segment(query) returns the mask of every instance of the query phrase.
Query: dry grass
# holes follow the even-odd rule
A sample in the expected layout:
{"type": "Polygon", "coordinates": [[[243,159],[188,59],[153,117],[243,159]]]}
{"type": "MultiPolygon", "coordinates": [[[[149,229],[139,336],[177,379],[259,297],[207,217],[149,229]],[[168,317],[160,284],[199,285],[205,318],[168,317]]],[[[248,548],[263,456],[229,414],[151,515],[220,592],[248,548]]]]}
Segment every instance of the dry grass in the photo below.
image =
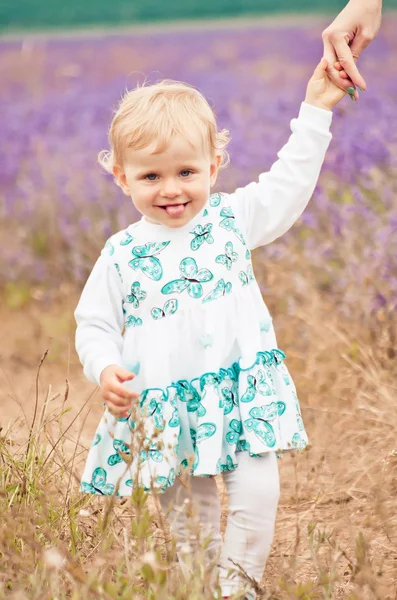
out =
{"type": "MultiPolygon", "coordinates": [[[[344,320],[334,302],[319,293],[308,267],[291,259],[288,264],[259,269],[261,282],[269,289],[268,303],[275,317],[279,347],[285,349],[300,395],[312,447],[298,455],[285,455],[280,461],[282,492],[275,540],[262,585],[263,599],[308,599],[388,600],[397,599],[397,515],[395,500],[397,489],[397,424],[395,339],[396,325],[383,311],[367,319],[344,320]],[[277,291],[277,299],[270,295],[272,289],[277,291]]],[[[45,307],[41,299],[24,310],[2,313],[2,360],[0,456],[0,598],[75,599],[208,599],[209,573],[199,569],[190,583],[182,581],[165,521],[153,502],[138,492],[130,499],[100,499],[78,494],[78,477],[101,411],[99,394],[92,396],[93,386],[85,382],[72,347],[73,324],[70,314],[76,298],[72,295],[56,308],[45,307]],[[40,359],[48,347],[50,352],[38,370],[40,359]]]]}

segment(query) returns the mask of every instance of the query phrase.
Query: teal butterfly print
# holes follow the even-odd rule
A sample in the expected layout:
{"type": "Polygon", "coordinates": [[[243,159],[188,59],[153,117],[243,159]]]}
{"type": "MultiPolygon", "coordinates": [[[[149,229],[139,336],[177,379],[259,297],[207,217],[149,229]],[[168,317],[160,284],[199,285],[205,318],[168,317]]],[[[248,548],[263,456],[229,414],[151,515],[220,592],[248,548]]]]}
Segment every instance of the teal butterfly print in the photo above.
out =
{"type": "Polygon", "coordinates": [[[250,259],[251,254],[249,248],[248,250],[247,248],[246,253],[245,255],[247,260],[250,259]]]}
{"type": "Polygon", "coordinates": [[[192,384],[191,384],[186,380],[179,380],[176,385],[178,395],[181,401],[187,404],[187,412],[196,412],[197,410],[197,415],[201,417],[206,414],[206,409],[202,404],[200,395],[197,391],[192,384]]]}
{"type": "Polygon", "coordinates": [[[181,278],[167,283],[161,290],[163,294],[180,293],[187,289],[189,295],[193,298],[197,299],[201,297],[203,293],[202,283],[208,282],[213,279],[213,274],[208,269],[204,268],[199,270],[196,262],[192,257],[187,257],[181,261],[179,268],[180,268],[181,278]]]}
{"type": "Polygon", "coordinates": [[[238,395],[237,391],[233,385],[232,390],[226,387],[221,390],[223,403],[224,413],[226,415],[232,412],[233,408],[239,406],[238,395]]]}
{"type": "Polygon", "coordinates": [[[101,435],[97,433],[92,443],[92,447],[93,447],[100,443],[102,439],[102,437],[101,435]]]}
{"type": "Polygon", "coordinates": [[[229,424],[230,431],[226,434],[226,440],[229,445],[232,445],[237,443],[242,432],[242,422],[236,419],[232,419],[229,424]]]}
{"type": "Polygon", "coordinates": [[[239,377],[240,369],[238,363],[234,363],[232,366],[227,369],[225,369],[221,368],[219,373],[222,380],[226,378],[227,377],[231,379],[232,381],[237,382],[239,377]]]}
{"type": "Polygon", "coordinates": [[[126,236],[120,241],[120,245],[123,246],[125,246],[131,243],[134,239],[134,237],[127,231],[129,230],[125,230],[124,235],[126,236]]]}
{"type": "Polygon", "coordinates": [[[151,312],[153,319],[158,320],[176,313],[178,309],[178,299],[171,299],[165,303],[163,309],[157,307],[152,309],[151,312]]]}
{"type": "Polygon", "coordinates": [[[247,285],[253,281],[254,281],[253,271],[252,270],[252,266],[248,264],[246,272],[242,271],[240,271],[239,276],[239,278],[243,286],[247,285]]]}
{"type": "Polygon", "coordinates": [[[168,477],[160,476],[157,477],[155,481],[156,486],[160,486],[163,492],[166,488],[173,486],[175,482],[176,477],[175,470],[174,468],[171,468],[168,477]]]}
{"type": "Polygon", "coordinates": [[[253,431],[260,440],[265,442],[268,447],[274,447],[276,443],[276,439],[272,425],[266,420],[267,410],[267,407],[255,407],[250,410],[249,413],[252,418],[245,420],[244,424],[248,431],[253,431]]]}
{"type": "Polygon", "coordinates": [[[116,451],[116,453],[109,456],[107,461],[109,466],[113,466],[120,463],[126,459],[121,455],[125,454],[128,458],[131,454],[130,447],[121,440],[117,439],[113,439],[113,447],[116,451]]]}
{"type": "Polygon", "coordinates": [[[158,450],[156,442],[152,443],[151,443],[149,448],[147,449],[143,449],[139,454],[139,455],[141,462],[144,462],[148,460],[153,460],[153,461],[158,463],[163,461],[163,457],[162,453],[158,450]]]}
{"type": "Polygon", "coordinates": [[[121,281],[122,283],[123,281],[123,279],[121,273],[120,267],[118,263],[114,263],[114,265],[121,281]]]}
{"type": "Polygon", "coordinates": [[[251,376],[251,375],[247,377],[247,381],[248,385],[246,392],[241,396],[241,402],[247,403],[252,401],[255,397],[257,392],[263,395],[272,395],[272,390],[266,380],[266,377],[263,371],[258,370],[257,377],[251,376]]]}
{"type": "Polygon", "coordinates": [[[211,244],[215,241],[211,233],[213,226],[210,222],[203,227],[200,223],[190,232],[196,237],[191,241],[190,246],[193,251],[198,250],[204,242],[211,244]]]}
{"type": "Polygon", "coordinates": [[[131,303],[133,304],[134,308],[138,308],[141,301],[142,301],[146,298],[147,294],[145,291],[141,290],[140,284],[139,282],[135,282],[131,285],[131,289],[130,293],[131,294],[126,296],[126,302],[131,303]]]}
{"type": "Polygon", "coordinates": [[[204,209],[203,213],[203,217],[209,216],[208,215],[208,210],[206,209],[204,209]]]}
{"type": "Polygon", "coordinates": [[[221,195],[220,193],[217,193],[210,195],[210,206],[213,207],[218,207],[221,201],[221,195]]]}
{"type": "Polygon", "coordinates": [[[299,450],[303,450],[307,445],[306,441],[301,437],[299,433],[295,433],[292,438],[292,443],[293,447],[299,450]]]}
{"type": "Polygon", "coordinates": [[[222,221],[218,225],[228,231],[232,231],[241,242],[245,245],[245,241],[241,231],[237,228],[234,215],[232,209],[229,207],[223,207],[220,212],[220,216],[223,217],[222,221]]]}
{"type": "Polygon", "coordinates": [[[219,462],[217,466],[219,465],[219,471],[222,472],[227,472],[233,470],[238,467],[237,463],[233,463],[233,461],[230,455],[227,455],[226,460],[226,464],[221,464],[219,460],[219,462]]]}
{"type": "Polygon", "coordinates": [[[132,254],[137,258],[133,258],[129,263],[130,267],[135,270],[140,270],[149,278],[156,281],[160,280],[163,274],[163,269],[159,259],[156,256],[170,244],[170,241],[158,243],[154,242],[148,243],[142,246],[136,246],[132,248],[132,254]]]}
{"type": "Polygon", "coordinates": [[[131,315],[129,315],[125,323],[126,328],[131,327],[135,327],[142,326],[143,323],[141,318],[137,318],[131,315]]]}
{"type": "Polygon", "coordinates": [[[156,428],[162,430],[164,429],[165,425],[163,414],[163,404],[164,398],[159,400],[155,397],[149,398],[150,390],[145,390],[142,395],[140,403],[141,410],[145,417],[152,417],[156,428]]]}
{"type": "Polygon", "coordinates": [[[232,242],[227,242],[225,245],[225,254],[218,255],[216,258],[217,263],[225,265],[227,270],[231,270],[232,264],[238,260],[238,254],[233,251],[233,246],[232,242]]]}
{"type": "Polygon", "coordinates": [[[207,439],[211,437],[215,434],[216,430],[216,425],[213,423],[201,423],[197,429],[196,434],[196,441],[197,443],[205,439],[207,439]]]}
{"type": "Polygon", "coordinates": [[[202,302],[205,303],[218,299],[225,295],[230,293],[232,289],[232,283],[228,282],[227,283],[221,278],[217,283],[215,288],[211,291],[203,298],[202,302]]]}
{"type": "Polygon", "coordinates": [[[103,468],[99,467],[94,470],[92,476],[91,483],[83,482],[81,484],[81,488],[83,492],[91,493],[95,493],[103,495],[112,495],[115,489],[113,484],[106,484],[107,476],[106,472],[103,468]]]}
{"type": "Polygon", "coordinates": [[[200,388],[202,392],[207,384],[211,386],[217,385],[220,381],[220,376],[216,373],[206,373],[200,377],[200,388]]]}
{"type": "Polygon", "coordinates": [[[105,247],[109,255],[111,256],[113,255],[115,250],[113,244],[108,240],[105,245],[105,247]]]}
{"type": "Polygon", "coordinates": [[[263,332],[269,332],[271,323],[270,319],[265,319],[267,320],[262,320],[260,323],[260,331],[263,332]]]}

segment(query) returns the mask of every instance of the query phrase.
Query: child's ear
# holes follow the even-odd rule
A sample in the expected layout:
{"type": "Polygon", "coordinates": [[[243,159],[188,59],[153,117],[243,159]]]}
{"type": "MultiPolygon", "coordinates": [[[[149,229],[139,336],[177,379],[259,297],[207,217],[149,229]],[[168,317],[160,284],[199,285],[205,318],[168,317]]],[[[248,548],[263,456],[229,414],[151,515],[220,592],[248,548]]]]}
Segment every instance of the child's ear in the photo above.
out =
{"type": "Polygon", "coordinates": [[[125,173],[119,165],[115,165],[113,168],[113,175],[116,180],[117,183],[121,188],[125,195],[129,196],[130,197],[131,196],[125,173]]]}
{"type": "Polygon", "coordinates": [[[221,163],[222,158],[221,154],[217,154],[214,159],[210,166],[210,182],[211,186],[215,185],[218,173],[221,163]]]}

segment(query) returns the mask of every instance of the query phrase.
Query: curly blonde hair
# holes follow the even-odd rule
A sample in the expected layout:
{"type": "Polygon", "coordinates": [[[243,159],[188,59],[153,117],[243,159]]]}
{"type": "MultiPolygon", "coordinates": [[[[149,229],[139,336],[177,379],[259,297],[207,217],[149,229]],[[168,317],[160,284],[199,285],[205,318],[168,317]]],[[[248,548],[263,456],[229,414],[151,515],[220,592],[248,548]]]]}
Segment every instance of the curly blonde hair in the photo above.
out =
{"type": "Polygon", "coordinates": [[[143,85],[125,93],[115,113],[111,123],[108,136],[110,149],[101,151],[98,156],[99,163],[106,171],[112,174],[115,165],[123,167],[123,155],[126,148],[141,149],[156,141],[155,152],[162,152],[174,137],[179,135],[188,139],[193,127],[201,134],[204,146],[211,152],[211,158],[217,155],[221,155],[220,168],[226,167],[230,161],[226,148],[230,140],[229,133],[226,129],[218,131],[215,115],[208,102],[198,90],[186,84],[170,80],[164,80],[156,84],[150,85],[143,85]]]}

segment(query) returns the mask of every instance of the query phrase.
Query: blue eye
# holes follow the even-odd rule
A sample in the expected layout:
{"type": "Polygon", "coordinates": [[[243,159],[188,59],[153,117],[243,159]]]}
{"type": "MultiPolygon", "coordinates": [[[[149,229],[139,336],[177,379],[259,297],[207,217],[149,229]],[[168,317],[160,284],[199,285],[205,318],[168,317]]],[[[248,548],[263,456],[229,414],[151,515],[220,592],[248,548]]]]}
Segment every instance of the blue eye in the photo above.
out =
{"type": "Polygon", "coordinates": [[[150,181],[155,181],[157,177],[157,175],[153,173],[151,173],[147,175],[146,174],[145,179],[146,179],[150,181]]]}
{"type": "Polygon", "coordinates": [[[188,177],[192,172],[192,171],[187,169],[187,170],[180,171],[182,172],[180,173],[183,178],[188,177]]]}

